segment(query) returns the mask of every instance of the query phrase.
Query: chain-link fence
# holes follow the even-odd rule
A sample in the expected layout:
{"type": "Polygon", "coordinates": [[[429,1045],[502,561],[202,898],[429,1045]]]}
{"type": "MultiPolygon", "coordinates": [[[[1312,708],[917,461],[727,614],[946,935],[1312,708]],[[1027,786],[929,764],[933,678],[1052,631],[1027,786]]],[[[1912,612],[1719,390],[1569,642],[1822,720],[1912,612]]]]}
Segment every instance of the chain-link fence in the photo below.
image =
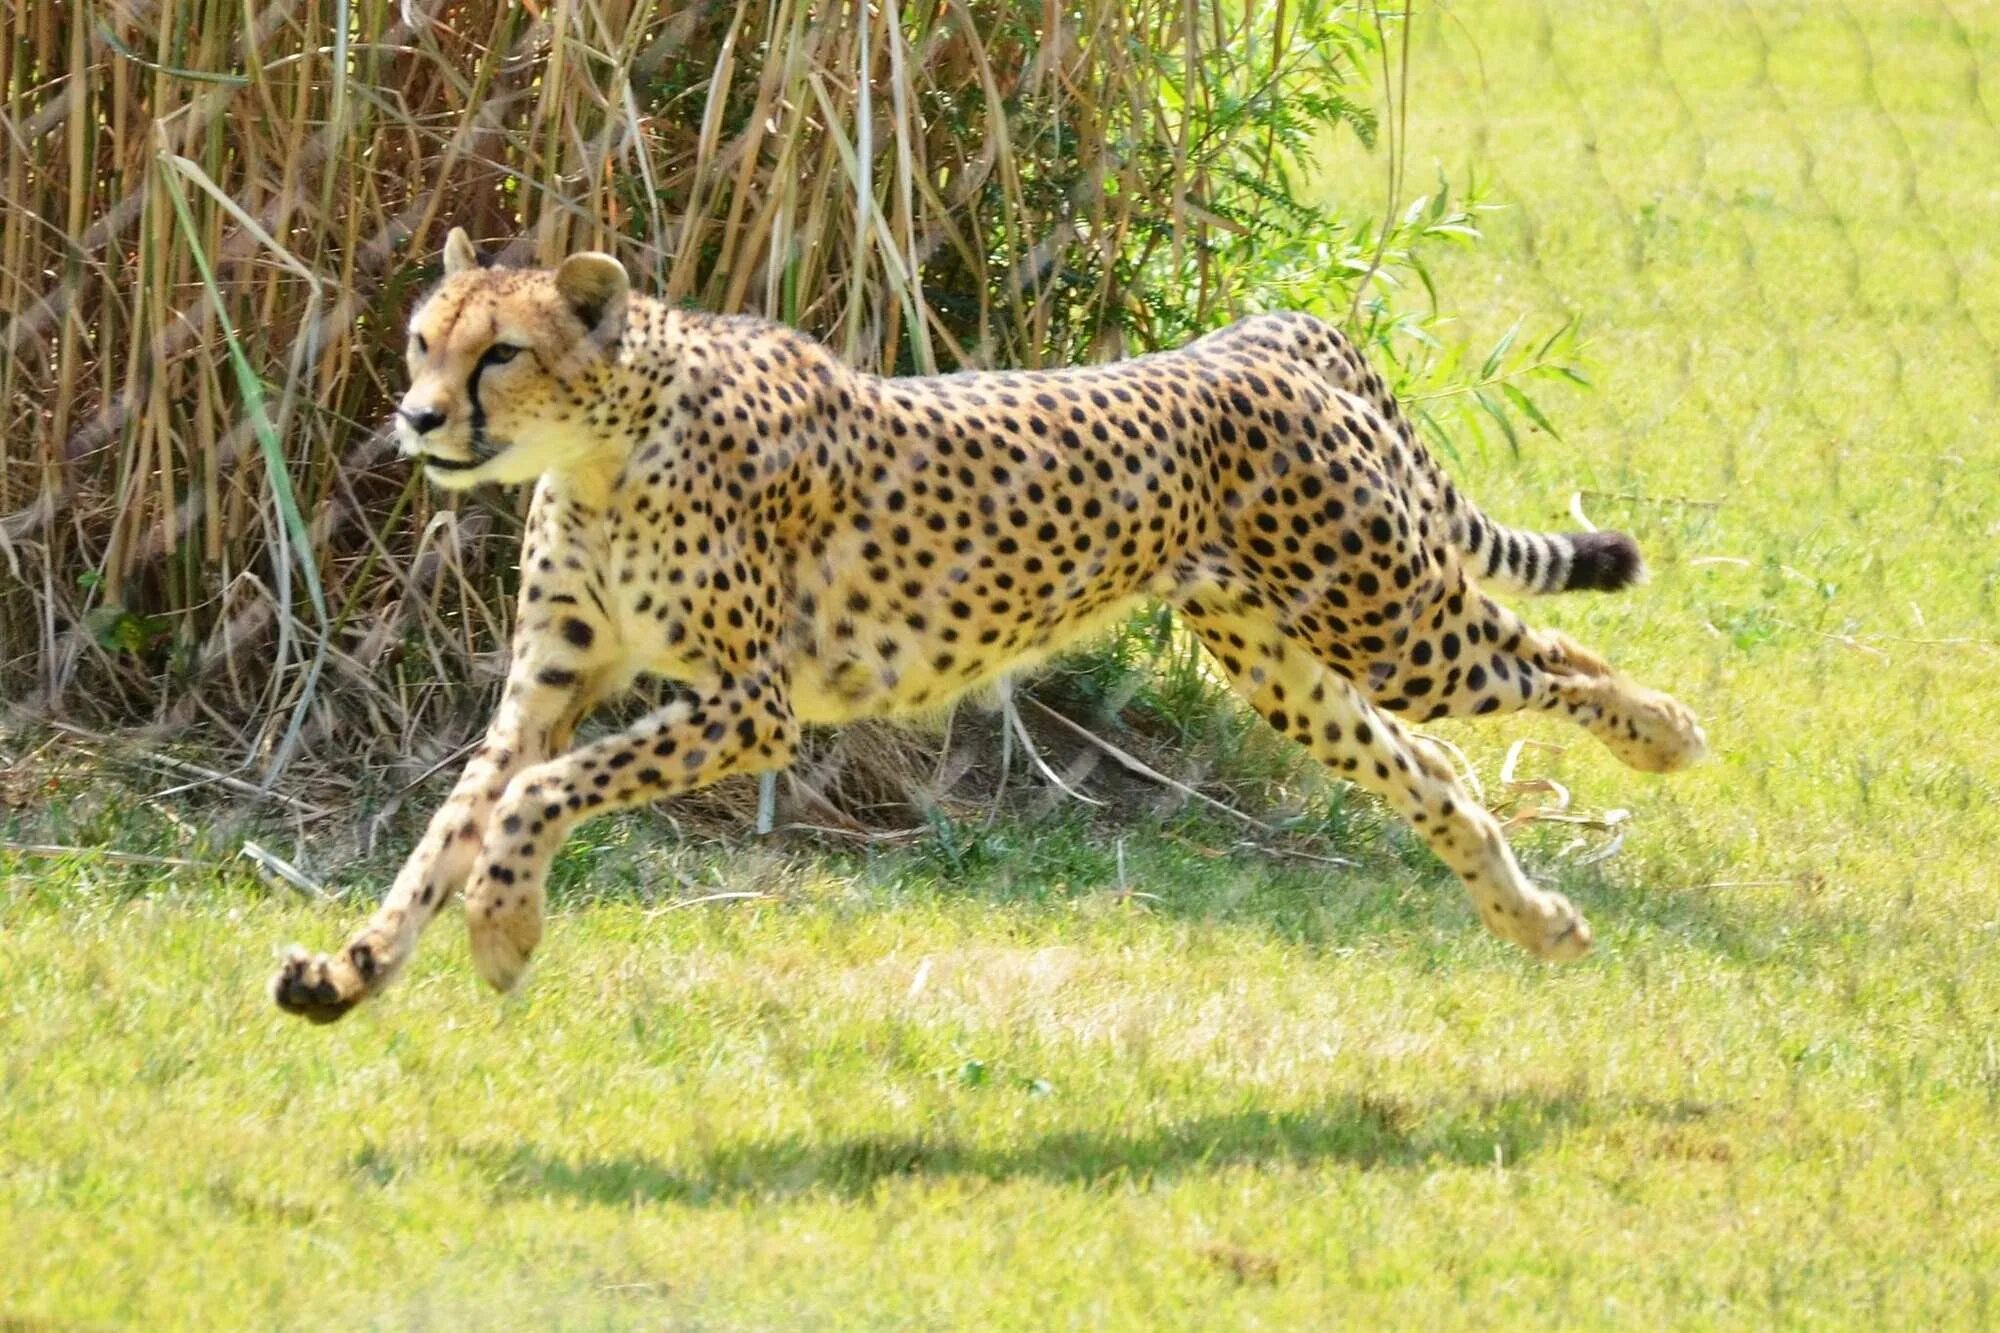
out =
{"type": "MultiPolygon", "coordinates": [[[[717,309],[752,308],[819,329],[859,362],[893,368],[1080,360],[1177,340],[1247,304],[1313,306],[1343,319],[1394,367],[1418,415],[1488,509],[1535,527],[1582,518],[1636,531],[1657,559],[1742,572],[1696,607],[1705,630],[1748,644],[1791,633],[1946,640],[1991,637],[1995,266],[1982,221],[1992,215],[1991,23],[1947,6],[1449,5],[1416,9],[1091,10],[1046,21],[1038,7],[998,6],[869,25],[866,14],[561,10],[572,29],[506,7],[410,6],[343,33],[314,5],[266,8],[254,26],[163,24],[156,10],[49,7],[8,19],[7,306],[4,650],[10,693],[49,708],[202,731],[270,774],[291,754],[346,756],[357,723],[425,772],[475,731],[505,643],[509,506],[435,507],[369,433],[397,376],[389,330],[418,289],[446,214],[544,258],[572,241],[622,239],[648,286],[717,309]],[[1901,598],[1895,586],[1928,561],[1983,571],[1901,598]],[[841,242],[858,217],[881,231],[878,244],[841,242]],[[1887,552],[1868,536],[1891,526],[1908,534],[1887,552]]],[[[795,820],[890,804],[975,770],[1070,787],[1109,752],[1090,739],[1032,730],[1033,706],[965,720],[953,762],[931,740],[871,734],[793,787],[795,820]]],[[[1199,656],[1150,619],[1053,687],[1087,719],[1117,718],[1143,692],[1161,754],[1255,746],[1233,722],[1195,722],[1199,656]]],[[[1282,787],[1283,763],[1247,766],[1282,787]]]]}

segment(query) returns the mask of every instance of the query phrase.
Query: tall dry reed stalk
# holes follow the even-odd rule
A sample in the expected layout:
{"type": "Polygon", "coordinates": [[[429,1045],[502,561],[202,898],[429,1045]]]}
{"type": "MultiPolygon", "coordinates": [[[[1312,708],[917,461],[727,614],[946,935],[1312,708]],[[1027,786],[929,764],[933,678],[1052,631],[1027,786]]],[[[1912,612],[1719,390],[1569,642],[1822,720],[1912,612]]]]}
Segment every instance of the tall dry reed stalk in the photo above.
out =
{"type": "Polygon", "coordinates": [[[1316,278],[1344,315],[1362,272],[1396,260],[1391,229],[1345,231],[1330,261],[1295,193],[1309,145],[1340,121],[1366,134],[1372,123],[1340,91],[1379,38],[1380,15],[1313,3],[1200,4],[1159,0],[936,0],[902,9],[789,0],[673,6],[638,0],[66,0],[0,9],[0,403],[0,699],[97,722],[147,720],[221,740],[268,777],[302,755],[338,763],[422,733],[463,734],[501,669],[518,509],[510,498],[457,504],[429,492],[387,450],[379,426],[398,387],[401,318],[430,279],[445,229],[463,224],[508,262],[549,262],[580,246],[617,250],[645,288],[716,311],[753,311],[814,330],[858,366],[905,370],[1078,361],[1175,341],[1220,318],[1277,259],[1316,278]]]}

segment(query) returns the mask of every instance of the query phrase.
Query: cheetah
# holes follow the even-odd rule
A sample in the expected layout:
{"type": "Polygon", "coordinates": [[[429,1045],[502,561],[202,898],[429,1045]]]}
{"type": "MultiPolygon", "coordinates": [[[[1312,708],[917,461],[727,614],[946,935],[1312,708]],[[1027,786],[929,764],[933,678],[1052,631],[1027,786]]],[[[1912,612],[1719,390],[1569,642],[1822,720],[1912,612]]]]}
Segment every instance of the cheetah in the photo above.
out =
{"type": "Polygon", "coordinates": [[[335,955],[290,950],[271,988],[280,1008],[330,1022],[395,979],[439,909],[461,891],[477,973],[499,991],[514,987],[543,933],[545,881],[553,856],[580,820],[788,763],[805,725],[932,710],[1110,625],[1148,598],[1168,602],[1268,724],[1400,814],[1460,878],[1487,929],[1547,960],[1581,957],[1593,937],[1575,906],[1524,875],[1494,818],[1407,722],[1535,708],[1565,714],[1641,771],[1683,768],[1706,749],[1696,718],[1670,697],[1632,682],[1562,634],[1535,629],[1488,594],[1624,588],[1644,574],[1637,545],[1623,533],[1535,534],[1485,517],[1442,473],[1377,374],[1337,330],[1303,313],[1255,315],[1176,350],[1090,367],[900,379],[858,373],[802,333],[759,319],[685,311],[633,292],[621,263],[605,253],[576,253],[553,270],[483,267],[467,234],[452,231],[441,281],[417,306],[408,330],[409,389],[396,412],[399,446],[439,488],[532,483],[509,679],[489,730],[376,912],[335,955]],[[630,689],[641,674],[683,683],[676,699],[609,737],[571,748],[575,727],[592,708],[630,689]]]}

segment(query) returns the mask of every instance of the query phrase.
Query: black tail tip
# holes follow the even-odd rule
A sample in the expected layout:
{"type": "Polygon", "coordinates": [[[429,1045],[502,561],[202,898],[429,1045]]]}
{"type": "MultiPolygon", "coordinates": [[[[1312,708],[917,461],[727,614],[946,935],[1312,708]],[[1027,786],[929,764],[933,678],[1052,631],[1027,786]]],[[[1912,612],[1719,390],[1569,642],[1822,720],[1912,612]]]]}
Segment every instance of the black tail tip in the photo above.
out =
{"type": "Polygon", "coordinates": [[[1573,551],[1565,590],[1615,591],[1643,581],[1647,572],[1637,543],[1626,533],[1611,531],[1570,534],[1573,551]]]}

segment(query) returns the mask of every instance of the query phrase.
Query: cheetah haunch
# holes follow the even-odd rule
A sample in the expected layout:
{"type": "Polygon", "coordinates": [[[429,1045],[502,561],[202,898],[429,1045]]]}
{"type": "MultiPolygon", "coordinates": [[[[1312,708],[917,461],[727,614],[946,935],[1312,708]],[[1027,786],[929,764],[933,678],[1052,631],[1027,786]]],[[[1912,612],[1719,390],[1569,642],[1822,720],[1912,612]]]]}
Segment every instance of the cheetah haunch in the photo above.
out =
{"type": "Polygon", "coordinates": [[[1691,713],[1558,634],[1533,629],[1481,590],[1620,589],[1643,575],[1637,547],[1622,533],[1547,535],[1508,530],[1482,515],[1439,470],[1376,375],[1338,331],[1302,314],[1256,316],[1174,351],[1087,369],[890,379],[855,372],[802,334],[758,320],[692,314],[630,292],[626,271],[606,254],[578,253],[553,271],[481,268],[466,234],[454,230],[445,248],[445,277],[412,316],[399,440],[437,486],[534,482],[510,677],[485,740],[373,917],[333,956],[292,951],[272,987],[279,1006],[321,1022],[335,1019],[401,971],[425,926],[462,887],[477,970],[498,989],[514,986],[542,935],[546,871],[566,836],[581,819],[789,762],[802,725],[932,708],[1112,623],[1145,597],[1169,601],[1270,725],[1397,810],[1461,878],[1488,929],[1546,959],[1581,956],[1592,935],[1573,905],[1527,880],[1493,818],[1401,721],[1539,708],[1566,713],[1636,769],[1671,771],[1699,757],[1705,740],[1691,713]],[[578,720],[644,673],[686,682],[692,694],[609,738],[571,749],[578,720]]]}

